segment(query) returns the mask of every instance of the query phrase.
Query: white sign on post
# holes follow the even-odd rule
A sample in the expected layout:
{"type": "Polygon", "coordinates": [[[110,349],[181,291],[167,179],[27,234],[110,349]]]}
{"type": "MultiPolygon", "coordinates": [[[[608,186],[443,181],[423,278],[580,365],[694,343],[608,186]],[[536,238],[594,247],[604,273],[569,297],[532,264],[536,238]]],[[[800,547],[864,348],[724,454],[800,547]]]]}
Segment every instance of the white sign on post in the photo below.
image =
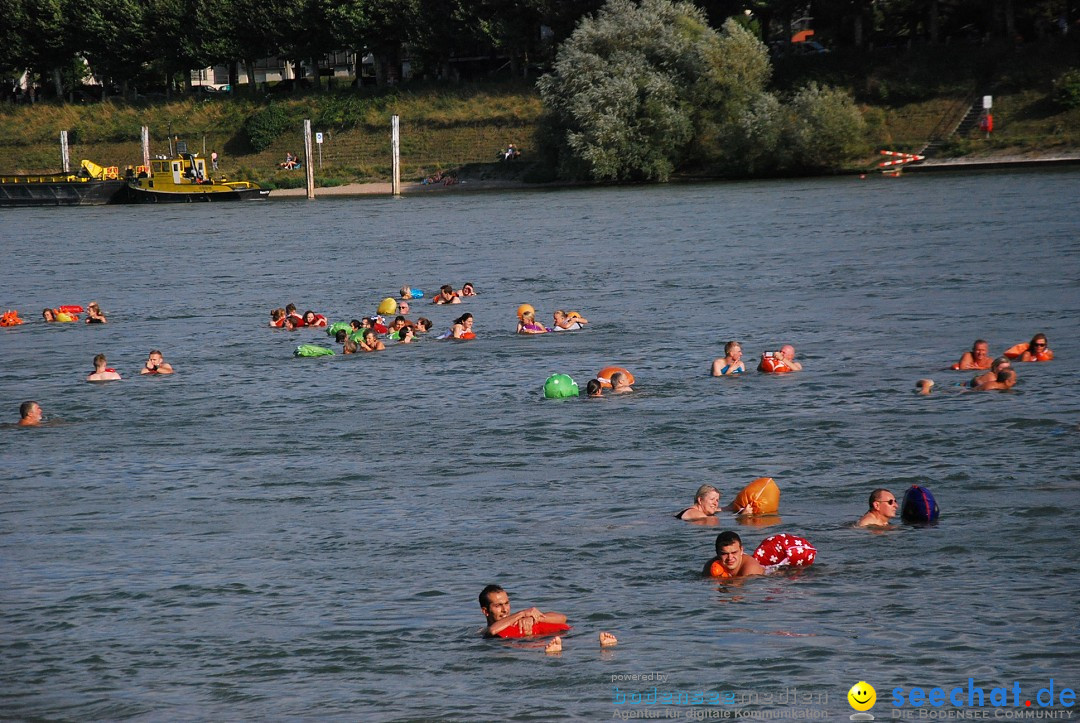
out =
{"type": "Polygon", "coordinates": [[[323,142],[323,134],[322,132],[318,132],[315,134],[316,138],[316,143],[318,144],[322,144],[323,142]]]}
{"type": "Polygon", "coordinates": [[[986,94],[983,98],[982,105],[983,109],[988,110],[992,109],[992,96],[986,94]]]}

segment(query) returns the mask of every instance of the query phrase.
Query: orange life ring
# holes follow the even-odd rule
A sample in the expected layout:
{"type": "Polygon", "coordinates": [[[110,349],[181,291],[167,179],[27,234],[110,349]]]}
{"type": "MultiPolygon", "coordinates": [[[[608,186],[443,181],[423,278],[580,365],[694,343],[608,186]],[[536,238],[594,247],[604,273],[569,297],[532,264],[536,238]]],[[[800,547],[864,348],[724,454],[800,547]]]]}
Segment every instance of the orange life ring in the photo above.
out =
{"type": "Polygon", "coordinates": [[[559,634],[573,629],[569,625],[562,623],[553,623],[538,621],[533,624],[531,636],[526,636],[522,631],[519,624],[511,625],[495,634],[496,636],[504,638],[518,638],[542,636],[559,634]]]}
{"type": "Polygon", "coordinates": [[[629,371],[622,367],[614,366],[602,368],[595,378],[600,382],[602,388],[609,389],[612,387],[610,379],[613,374],[617,372],[624,374],[628,379],[629,382],[632,386],[635,382],[634,376],[629,371]]]}
{"type": "Polygon", "coordinates": [[[58,307],[58,310],[65,313],[74,314],[84,313],[84,307],[77,305],[65,305],[58,307]]]}
{"type": "Polygon", "coordinates": [[[757,370],[763,373],[787,373],[792,371],[785,361],[776,357],[771,355],[767,356],[763,354],[759,363],[757,370]]]}
{"type": "Polygon", "coordinates": [[[780,490],[772,477],[762,477],[754,480],[741,490],[730,505],[732,510],[748,509],[746,514],[774,514],[778,511],[780,495],[780,490]]]}

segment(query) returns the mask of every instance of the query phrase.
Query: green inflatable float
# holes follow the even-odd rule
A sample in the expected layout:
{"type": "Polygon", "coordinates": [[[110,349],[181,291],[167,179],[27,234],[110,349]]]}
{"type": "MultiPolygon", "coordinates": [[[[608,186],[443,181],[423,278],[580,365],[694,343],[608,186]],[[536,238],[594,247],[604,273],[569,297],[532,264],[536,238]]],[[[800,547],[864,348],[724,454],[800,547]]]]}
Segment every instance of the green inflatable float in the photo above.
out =
{"type": "Polygon", "coordinates": [[[311,344],[304,344],[297,347],[294,351],[294,356],[299,357],[316,357],[334,355],[334,351],[331,349],[311,344]]]}
{"type": "Polygon", "coordinates": [[[344,330],[348,332],[351,328],[350,322],[336,322],[327,328],[327,335],[334,338],[339,330],[344,330]]]}
{"type": "Polygon", "coordinates": [[[579,389],[577,384],[569,375],[563,374],[552,374],[546,381],[544,385],[544,394],[546,398],[551,399],[574,397],[579,396],[579,389]]]}

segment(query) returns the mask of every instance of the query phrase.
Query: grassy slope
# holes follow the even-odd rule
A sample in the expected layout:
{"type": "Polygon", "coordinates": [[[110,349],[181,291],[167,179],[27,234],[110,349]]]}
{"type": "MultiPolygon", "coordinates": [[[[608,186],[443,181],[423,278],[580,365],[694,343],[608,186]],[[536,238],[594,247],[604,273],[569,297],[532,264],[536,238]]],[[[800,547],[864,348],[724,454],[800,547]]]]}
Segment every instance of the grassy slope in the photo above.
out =
{"type": "MultiPolygon", "coordinates": [[[[138,164],[140,125],[151,127],[151,154],[167,152],[169,133],[187,140],[192,150],[220,151],[223,171],[233,178],[249,178],[281,187],[302,185],[303,173],[275,171],[286,151],[302,151],[302,118],[312,118],[315,131],[324,131],[323,168],[315,172],[320,185],[387,179],[390,173],[390,115],[401,116],[403,177],[417,180],[439,169],[493,161],[497,151],[511,141],[524,148],[526,160],[535,149],[534,133],[542,105],[533,87],[519,84],[423,89],[378,93],[367,89],[256,101],[243,98],[175,101],[171,103],[9,106],[0,104],[0,173],[51,171],[59,167],[59,130],[73,131],[71,159],[89,158],[103,165],[138,164]],[[251,150],[241,129],[245,119],[270,102],[279,103],[293,120],[291,128],[262,153],[251,150]]],[[[1064,111],[1049,102],[1050,80],[1071,64],[1080,64],[1080,45],[1030,46],[1021,50],[985,47],[932,49],[794,58],[776,63],[775,87],[783,93],[813,79],[850,89],[863,106],[870,130],[869,145],[904,150],[920,148],[938,122],[972,90],[994,94],[995,133],[988,142],[977,134],[954,140],[945,151],[957,155],[1003,152],[1054,152],[1080,150],[1080,110],[1064,111]]]]}

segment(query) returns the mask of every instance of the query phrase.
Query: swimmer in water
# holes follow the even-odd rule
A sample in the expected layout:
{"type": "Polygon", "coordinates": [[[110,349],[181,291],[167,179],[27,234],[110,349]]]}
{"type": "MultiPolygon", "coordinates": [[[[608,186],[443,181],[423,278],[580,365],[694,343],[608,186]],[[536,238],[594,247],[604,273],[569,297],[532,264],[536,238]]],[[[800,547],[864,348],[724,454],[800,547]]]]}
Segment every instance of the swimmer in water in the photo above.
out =
{"type": "Polygon", "coordinates": [[[587,397],[602,397],[603,386],[599,380],[595,379],[592,379],[587,382],[586,387],[587,397]]]}
{"type": "Polygon", "coordinates": [[[720,493],[714,486],[706,484],[699,487],[695,495],[695,502],[693,506],[684,510],[676,515],[677,519],[708,524],[717,524],[716,513],[720,506],[720,493]]]}
{"type": "Polygon", "coordinates": [[[978,338],[973,344],[971,351],[964,352],[956,366],[960,370],[984,370],[989,369],[993,361],[989,354],[988,342],[978,338]]]}
{"type": "Polygon", "coordinates": [[[517,334],[542,334],[548,332],[548,329],[541,324],[537,323],[535,317],[535,312],[528,310],[522,314],[517,327],[517,334]]]}
{"type": "Polygon", "coordinates": [[[1029,343],[1028,348],[1016,359],[1021,362],[1030,362],[1039,361],[1038,355],[1048,351],[1048,341],[1045,334],[1040,333],[1035,335],[1029,343]]]}
{"type": "Polygon", "coordinates": [[[41,424],[43,414],[42,409],[39,403],[31,400],[32,401],[24,401],[20,406],[20,419],[18,423],[19,426],[37,426],[41,424]]]}
{"type": "Polygon", "coordinates": [[[618,394],[632,392],[634,391],[626,374],[620,372],[616,372],[610,375],[611,388],[612,393],[618,394]]]}
{"type": "Polygon", "coordinates": [[[554,331],[571,330],[579,330],[589,323],[589,321],[576,312],[567,312],[561,309],[553,312],[554,331]]]}
{"type": "MultiPolygon", "coordinates": [[[[486,637],[493,637],[508,627],[517,626],[525,636],[531,635],[534,625],[539,622],[566,625],[566,615],[556,612],[545,612],[533,607],[512,614],[508,593],[499,585],[492,584],[485,587],[479,595],[479,603],[487,622],[484,633],[486,637]]],[[[598,637],[601,647],[609,647],[617,644],[617,638],[609,632],[601,632],[598,637]]],[[[562,651],[561,639],[557,637],[545,648],[545,652],[552,653],[562,651]]]]}
{"type": "Polygon", "coordinates": [[[738,534],[732,531],[725,531],[718,535],[715,542],[716,556],[707,562],[703,570],[703,575],[710,577],[743,577],[764,574],[766,569],[751,556],[744,553],[742,542],[738,534]]]}
{"type": "Polygon", "coordinates": [[[929,395],[935,383],[932,379],[921,379],[916,382],[915,388],[918,394],[923,395],[929,395]]]}
{"type": "Polygon", "coordinates": [[[986,382],[995,381],[999,372],[1006,369],[1011,369],[1011,361],[1006,357],[1002,356],[994,359],[988,371],[975,376],[968,382],[968,386],[973,389],[986,382]]]}
{"type": "Polygon", "coordinates": [[[87,316],[85,323],[89,324],[94,323],[107,323],[107,319],[96,302],[91,302],[87,308],[87,316]]]}
{"type": "Polygon", "coordinates": [[[462,287],[460,291],[454,292],[460,297],[469,297],[478,296],[474,286],[471,282],[466,282],[462,287]]]}
{"type": "Polygon", "coordinates": [[[425,317],[421,317],[412,325],[414,330],[417,334],[429,332],[433,326],[433,322],[429,319],[425,317]]]}
{"type": "Polygon", "coordinates": [[[156,349],[149,352],[148,358],[139,374],[159,375],[174,374],[174,370],[170,363],[164,361],[162,352],[156,349]]]}
{"type": "Polygon", "coordinates": [[[455,293],[451,285],[445,284],[440,289],[432,301],[433,304],[441,305],[450,304],[460,304],[461,300],[455,293]]]}
{"type": "Polygon", "coordinates": [[[358,345],[360,351],[371,352],[385,350],[385,344],[377,338],[375,331],[369,328],[363,331],[362,341],[358,345]]]}
{"type": "Polygon", "coordinates": [[[415,332],[411,326],[405,325],[399,333],[399,342],[403,344],[411,344],[415,339],[415,332]]]}
{"type": "Polygon", "coordinates": [[[122,376],[114,370],[107,368],[107,360],[105,354],[98,354],[93,358],[94,368],[94,372],[88,375],[86,380],[91,382],[104,381],[121,380],[122,376]]]}
{"type": "Polygon", "coordinates": [[[973,388],[972,391],[1006,391],[1012,388],[1017,383],[1017,375],[1015,370],[1008,368],[999,372],[994,380],[983,382],[973,388]]]}
{"type": "Polygon", "coordinates": [[[270,321],[269,326],[275,328],[282,328],[284,325],[286,317],[286,313],[284,308],[279,308],[271,310],[270,315],[271,320],[270,321]]]}
{"type": "Polygon", "coordinates": [[[892,518],[896,516],[898,511],[898,504],[894,494],[883,488],[873,490],[869,497],[869,510],[855,523],[855,527],[889,527],[892,518]]]}
{"type": "Polygon", "coordinates": [[[740,342],[736,341],[730,341],[725,344],[724,350],[725,356],[714,360],[712,367],[712,376],[736,375],[746,372],[745,365],[742,360],[742,347],[740,342]]]}
{"type": "Polygon", "coordinates": [[[410,313],[410,306],[408,301],[403,300],[398,303],[398,310],[401,315],[406,315],[410,313]]]}
{"type": "Polygon", "coordinates": [[[457,339],[464,338],[467,333],[471,335],[474,321],[472,313],[466,313],[454,321],[450,331],[450,337],[457,339]]]}
{"type": "Polygon", "coordinates": [[[56,322],[56,311],[49,308],[47,308],[42,311],[42,317],[46,323],[56,322]]]}

